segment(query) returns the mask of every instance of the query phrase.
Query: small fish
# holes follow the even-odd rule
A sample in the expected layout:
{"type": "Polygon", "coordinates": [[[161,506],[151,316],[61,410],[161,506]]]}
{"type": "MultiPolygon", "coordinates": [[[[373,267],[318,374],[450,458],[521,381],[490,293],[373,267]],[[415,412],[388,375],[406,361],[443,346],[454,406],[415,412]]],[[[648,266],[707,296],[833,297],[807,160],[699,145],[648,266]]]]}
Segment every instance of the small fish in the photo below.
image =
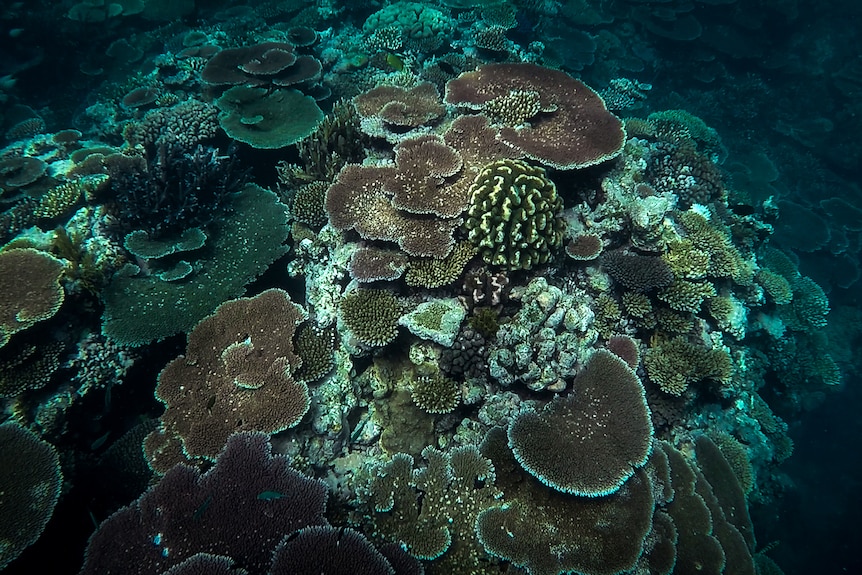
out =
{"type": "Polygon", "coordinates": [[[90,518],[95,528],[98,529],[99,527],[99,523],[96,518],[93,512],[88,508],[87,510],[90,518]]]}
{"type": "Polygon", "coordinates": [[[405,66],[404,62],[398,55],[391,53],[387,53],[386,60],[387,64],[395,70],[399,72],[404,70],[405,66]]]}
{"type": "Polygon", "coordinates": [[[193,520],[196,521],[200,520],[202,516],[211,504],[212,500],[212,495],[209,495],[193,514],[193,520]]]}
{"type": "Polygon", "coordinates": [[[110,431],[108,431],[94,441],[93,442],[90,447],[92,451],[96,451],[105,444],[107,440],[110,435],[110,431]]]}
{"type": "Polygon", "coordinates": [[[267,490],[262,492],[258,494],[257,499],[266,501],[275,500],[286,497],[286,495],[276,491],[267,490]]]}

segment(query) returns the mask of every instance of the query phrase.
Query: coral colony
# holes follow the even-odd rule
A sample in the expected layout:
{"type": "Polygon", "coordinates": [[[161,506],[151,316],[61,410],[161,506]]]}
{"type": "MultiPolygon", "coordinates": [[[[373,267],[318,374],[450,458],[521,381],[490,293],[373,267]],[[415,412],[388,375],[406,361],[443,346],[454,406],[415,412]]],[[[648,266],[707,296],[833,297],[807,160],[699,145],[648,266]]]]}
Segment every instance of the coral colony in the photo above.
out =
{"type": "MultiPolygon", "coordinates": [[[[88,53],[79,65],[99,80],[82,109],[66,115],[17,103],[7,115],[0,169],[0,387],[5,412],[0,429],[0,568],[10,566],[45,533],[59,499],[80,497],[91,474],[112,485],[111,500],[91,505],[92,533],[69,572],[87,574],[525,574],[764,575],[782,572],[756,537],[748,508],[772,503],[782,496],[780,464],[794,452],[785,418],[811,407],[852,369],[851,344],[859,332],[858,311],[829,302],[859,279],[857,267],[827,277],[798,255],[822,250],[836,262],[859,248],[860,209],[838,197],[815,204],[779,194],[777,161],[685,109],[685,97],[634,78],[652,78],[648,42],[693,45],[704,54],[701,76],[728,74],[721,60],[758,44],[730,45],[738,32],[701,23],[678,2],[407,1],[359,3],[261,2],[216,8],[180,1],[63,2],[63,34],[112,34],[101,73],[88,53]],[[812,222],[804,238],[787,232],[798,221],[812,222]],[[612,23],[640,22],[624,39],[612,23]]],[[[817,139],[817,126],[785,125],[786,137],[817,139]]],[[[705,2],[704,15],[727,3],[705,2]]]]}

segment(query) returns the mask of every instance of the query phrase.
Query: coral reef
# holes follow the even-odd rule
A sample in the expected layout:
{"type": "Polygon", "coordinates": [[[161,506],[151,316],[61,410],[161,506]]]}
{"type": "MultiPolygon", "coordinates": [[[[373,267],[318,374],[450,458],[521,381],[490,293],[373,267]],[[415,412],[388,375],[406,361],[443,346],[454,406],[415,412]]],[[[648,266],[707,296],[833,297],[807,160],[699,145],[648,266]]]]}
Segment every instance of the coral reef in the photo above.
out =
{"type": "Polygon", "coordinates": [[[159,433],[182,441],[183,452],[190,458],[208,458],[214,460],[231,434],[238,431],[254,431],[274,433],[294,426],[309,408],[308,387],[291,376],[303,359],[293,350],[293,337],[296,327],[304,318],[304,311],[282,290],[270,289],[252,298],[232,300],[219,305],[214,314],[202,320],[189,334],[186,353],[168,364],[160,375],[155,396],[167,406],[161,417],[162,427],[159,433]]]}
{"type": "Polygon", "coordinates": [[[528,269],[547,262],[562,241],[563,223],[559,216],[562,206],[562,201],[557,194],[555,184],[545,176],[545,171],[518,160],[500,160],[484,167],[476,177],[470,189],[470,202],[464,226],[467,230],[469,239],[478,247],[480,255],[489,264],[507,269],[528,269]]]}

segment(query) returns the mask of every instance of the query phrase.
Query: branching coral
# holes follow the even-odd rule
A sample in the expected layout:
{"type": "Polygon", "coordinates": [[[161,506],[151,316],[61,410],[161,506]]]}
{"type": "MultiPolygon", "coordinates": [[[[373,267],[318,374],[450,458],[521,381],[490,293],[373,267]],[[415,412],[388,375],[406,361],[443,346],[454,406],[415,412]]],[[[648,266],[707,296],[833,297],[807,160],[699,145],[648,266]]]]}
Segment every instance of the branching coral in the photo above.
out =
{"type": "Polygon", "coordinates": [[[710,348],[690,342],[683,337],[679,336],[650,345],[644,357],[644,364],[648,377],[666,393],[677,396],[682,395],[690,384],[706,379],[727,383],[733,372],[733,362],[727,350],[720,348],[710,348]]]}
{"type": "Polygon", "coordinates": [[[360,289],[348,293],[342,298],[339,308],[339,318],[342,324],[359,343],[371,347],[382,347],[392,342],[397,335],[398,320],[401,315],[401,305],[396,297],[390,291],[377,289],[360,289]]]}

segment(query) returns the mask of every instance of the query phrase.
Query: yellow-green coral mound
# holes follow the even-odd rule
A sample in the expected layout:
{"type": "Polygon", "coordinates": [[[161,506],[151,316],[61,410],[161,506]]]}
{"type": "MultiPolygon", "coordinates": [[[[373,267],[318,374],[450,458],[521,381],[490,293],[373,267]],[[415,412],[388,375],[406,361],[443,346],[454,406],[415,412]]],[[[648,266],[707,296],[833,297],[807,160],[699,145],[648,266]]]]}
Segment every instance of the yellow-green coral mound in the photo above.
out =
{"type": "Polygon", "coordinates": [[[548,262],[552,255],[552,250],[561,244],[564,227],[563,221],[558,217],[563,206],[554,184],[547,176],[544,170],[519,160],[504,159],[493,162],[485,166],[475,178],[470,191],[470,205],[465,225],[470,240],[477,246],[482,257],[487,263],[512,270],[527,269],[548,262]]]}
{"type": "Polygon", "coordinates": [[[732,359],[726,350],[719,348],[712,349],[687,341],[684,337],[678,336],[668,340],[657,342],[648,349],[644,357],[644,364],[648,377],[666,393],[677,396],[681,395],[690,384],[705,379],[715,380],[724,383],[730,379],[733,369],[732,359]]]}

